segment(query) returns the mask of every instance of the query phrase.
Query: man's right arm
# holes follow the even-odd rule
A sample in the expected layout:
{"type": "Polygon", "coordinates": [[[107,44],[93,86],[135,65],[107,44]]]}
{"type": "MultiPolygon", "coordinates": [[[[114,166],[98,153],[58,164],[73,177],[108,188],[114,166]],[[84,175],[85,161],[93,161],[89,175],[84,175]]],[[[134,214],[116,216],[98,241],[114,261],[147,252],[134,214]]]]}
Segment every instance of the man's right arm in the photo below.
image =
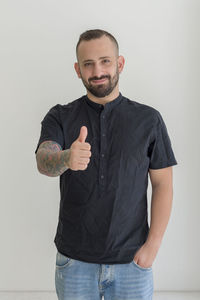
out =
{"type": "Polygon", "coordinates": [[[43,141],[45,142],[41,143],[36,154],[37,167],[39,172],[45,175],[52,177],[60,176],[63,173],[69,168],[68,165],[70,154],[70,149],[62,150],[61,146],[57,143],[53,141],[43,141]]]}

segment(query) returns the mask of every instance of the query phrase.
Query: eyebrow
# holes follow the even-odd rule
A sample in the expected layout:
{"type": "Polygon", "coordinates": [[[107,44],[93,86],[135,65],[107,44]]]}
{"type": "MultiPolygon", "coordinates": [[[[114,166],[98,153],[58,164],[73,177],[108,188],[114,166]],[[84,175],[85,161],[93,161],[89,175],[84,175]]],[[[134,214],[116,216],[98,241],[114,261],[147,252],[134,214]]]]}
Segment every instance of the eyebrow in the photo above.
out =
{"type": "MultiPolygon", "coordinates": [[[[99,59],[110,58],[110,56],[102,56],[104,57],[100,57],[99,59]]],[[[87,59],[89,60],[84,60],[83,63],[91,61],[94,61],[91,59],[87,59]]]]}

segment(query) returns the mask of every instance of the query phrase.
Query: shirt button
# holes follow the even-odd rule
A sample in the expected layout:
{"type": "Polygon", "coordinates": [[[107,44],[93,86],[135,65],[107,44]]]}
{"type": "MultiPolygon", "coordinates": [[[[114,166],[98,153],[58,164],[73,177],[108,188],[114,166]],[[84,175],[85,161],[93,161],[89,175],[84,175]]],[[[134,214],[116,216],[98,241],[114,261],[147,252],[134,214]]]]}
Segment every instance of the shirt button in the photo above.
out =
{"type": "Polygon", "coordinates": [[[103,136],[105,136],[104,132],[102,135],[103,136]]]}
{"type": "Polygon", "coordinates": [[[103,118],[105,118],[104,114],[102,117],[103,118]]]}
{"type": "Polygon", "coordinates": [[[101,175],[102,180],[104,177],[104,175],[101,175]]]}
{"type": "Polygon", "coordinates": [[[102,154],[102,157],[104,157],[104,154],[102,154]]]}

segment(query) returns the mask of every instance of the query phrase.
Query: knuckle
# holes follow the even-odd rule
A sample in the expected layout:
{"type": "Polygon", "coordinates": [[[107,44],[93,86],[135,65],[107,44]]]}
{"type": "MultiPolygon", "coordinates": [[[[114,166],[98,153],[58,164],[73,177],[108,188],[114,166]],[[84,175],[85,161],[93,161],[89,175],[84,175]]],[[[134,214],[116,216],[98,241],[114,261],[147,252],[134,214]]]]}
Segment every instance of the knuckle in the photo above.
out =
{"type": "Polygon", "coordinates": [[[91,149],[91,145],[88,143],[86,143],[87,147],[87,149],[91,150],[89,149],[91,149]]]}

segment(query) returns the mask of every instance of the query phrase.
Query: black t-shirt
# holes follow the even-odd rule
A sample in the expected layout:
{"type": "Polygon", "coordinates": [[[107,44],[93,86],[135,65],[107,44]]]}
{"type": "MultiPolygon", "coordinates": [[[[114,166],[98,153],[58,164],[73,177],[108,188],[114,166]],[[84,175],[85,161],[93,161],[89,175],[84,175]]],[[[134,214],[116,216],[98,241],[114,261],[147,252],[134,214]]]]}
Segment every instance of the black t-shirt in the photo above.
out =
{"type": "Polygon", "coordinates": [[[71,145],[79,136],[81,126],[87,126],[88,134],[86,140],[91,146],[91,156],[87,169],[75,171],[68,169],[60,177],[60,199],[59,220],[54,241],[58,251],[71,258],[87,262],[102,264],[130,263],[136,252],[145,242],[149,233],[147,203],[148,169],[158,169],[177,165],[166,126],[159,111],[152,107],[129,99],[119,93],[118,97],[104,105],[92,101],[85,95],[67,104],[58,104],[52,107],[45,116],[41,123],[41,135],[35,153],[36,153],[40,143],[46,140],[56,141],[63,149],[69,149],[71,145]]]}

